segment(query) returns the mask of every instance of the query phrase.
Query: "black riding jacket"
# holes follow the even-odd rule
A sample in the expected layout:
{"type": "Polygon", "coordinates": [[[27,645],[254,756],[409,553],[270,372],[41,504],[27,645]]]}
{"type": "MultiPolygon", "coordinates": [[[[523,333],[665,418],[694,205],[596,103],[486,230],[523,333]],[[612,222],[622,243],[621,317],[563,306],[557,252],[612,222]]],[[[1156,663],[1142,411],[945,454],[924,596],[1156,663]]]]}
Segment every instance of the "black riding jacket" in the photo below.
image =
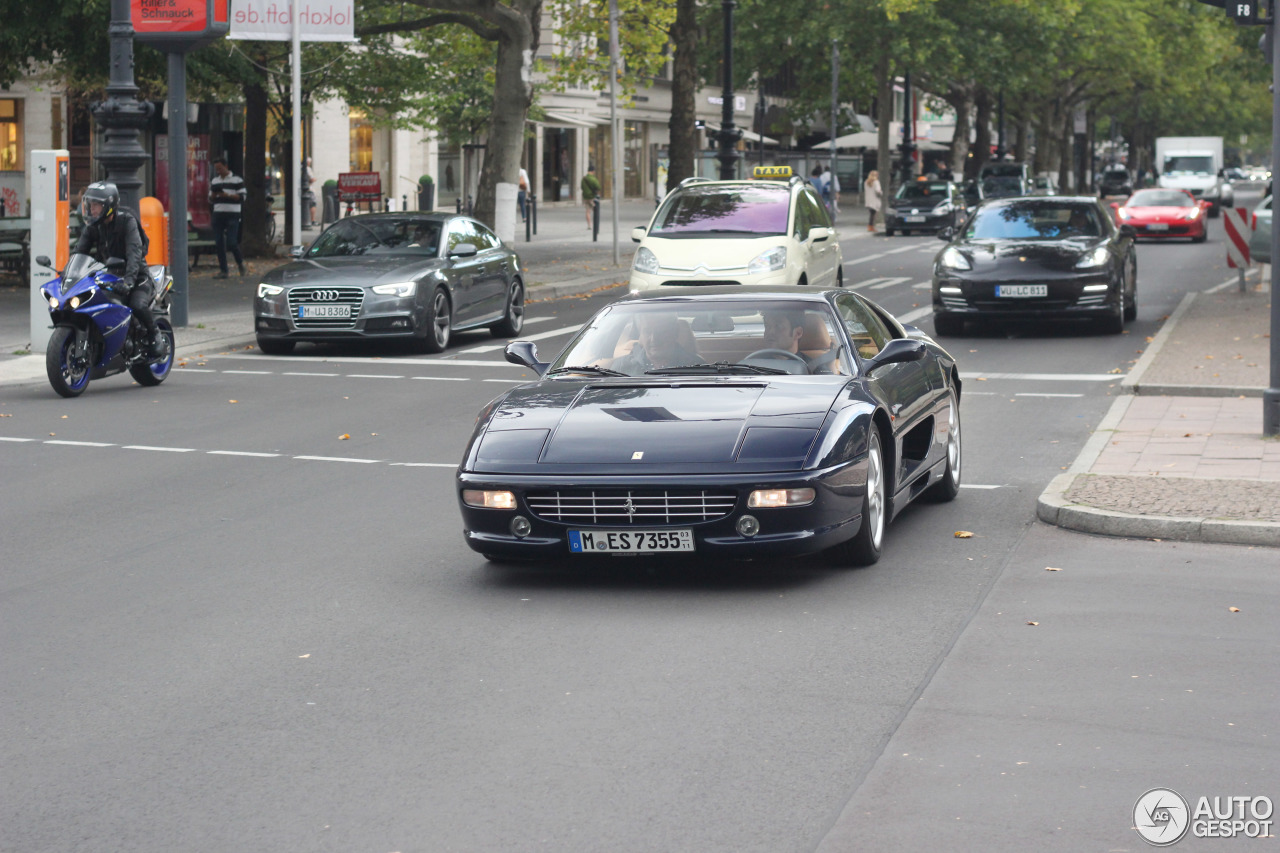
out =
{"type": "Polygon", "coordinates": [[[123,258],[127,263],[122,278],[131,285],[147,280],[144,248],[141,237],[141,229],[135,217],[128,210],[118,209],[110,220],[87,226],[82,231],[74,251],[81,254],[91,254],[104,263],[110,257],[123,258]]]}

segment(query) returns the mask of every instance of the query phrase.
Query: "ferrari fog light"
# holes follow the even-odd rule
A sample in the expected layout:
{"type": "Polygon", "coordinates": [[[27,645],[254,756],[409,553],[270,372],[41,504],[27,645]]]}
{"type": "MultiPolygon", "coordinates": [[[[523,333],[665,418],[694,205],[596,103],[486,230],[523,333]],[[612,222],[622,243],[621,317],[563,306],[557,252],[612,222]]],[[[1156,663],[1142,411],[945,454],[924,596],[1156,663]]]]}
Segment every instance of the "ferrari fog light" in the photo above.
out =
{"type": "Polygon", "coordinates": [[[1089,293],[1092,292],[1102,292],[1108,290],[1109,285],[1103,284],[1092,284],[1083,286],[1083,292],[1089,293]]]}
{"type": "Polygon", "coordinates": [[[741,536],[749,538],[754,536],[759,532],[760,526],[758,520],[754,517],[750,515],[743,515],[739,519],[736,525],[736,530],[741,536]]]}
{"type": "Polygon", "coordinates": [[[807,505],[813,502],[815,498],[815,490],[811,488],[800,488],[798,489],[770,489],[753,491],[750,495],[748,501],[748,506],[752,508],[772,508],[807,505]]]}
{"type": "Polygon", "coordinates": [[[466,505],[479,508],[516,509],[516,500],[514,494],[509,491],[463,490],[462,495],[463,501],[466,505]]]}
{"type": "Polygon", "coordinates": [[[516,536],[522,538],[528,536],[532,528],[530,521],[522,516],[515,516],[511,521],[509,526],[512,533],[516,536]]]}

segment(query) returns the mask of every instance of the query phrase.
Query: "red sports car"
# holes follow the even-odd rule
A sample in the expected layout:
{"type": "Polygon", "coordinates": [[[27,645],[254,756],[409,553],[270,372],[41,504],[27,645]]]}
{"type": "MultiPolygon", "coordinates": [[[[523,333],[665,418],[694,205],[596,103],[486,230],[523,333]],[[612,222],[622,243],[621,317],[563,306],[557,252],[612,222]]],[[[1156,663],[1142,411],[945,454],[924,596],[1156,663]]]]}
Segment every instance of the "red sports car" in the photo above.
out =
{"type": "Polygon", "coordinates": [[[1211,203],[1198,200],[1184,189],[1152,189],[1135,191],[1123,204],[1112,203],[1111,207],[1115,210],[1118,224],[1132,226],[1139,238],[1188,238],[1195,242],[1204,242],[1207,236],[1206,214],[1211,203]]]}

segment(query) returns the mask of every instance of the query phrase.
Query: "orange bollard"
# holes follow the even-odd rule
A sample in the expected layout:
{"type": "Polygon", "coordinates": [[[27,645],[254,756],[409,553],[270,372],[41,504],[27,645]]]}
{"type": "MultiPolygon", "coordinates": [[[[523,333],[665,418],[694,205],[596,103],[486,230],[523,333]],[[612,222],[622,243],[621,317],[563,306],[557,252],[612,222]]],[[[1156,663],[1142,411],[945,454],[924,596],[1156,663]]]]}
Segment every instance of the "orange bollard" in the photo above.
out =
{"type": "Polygon", "coordinates": [[[160,264],[168,266],[169,243],[168,239],[167,216],[159,199],[152,197],[142,197],[139,202],[141,224],[150,241],[146,261],[148,265],[160,264]]]}

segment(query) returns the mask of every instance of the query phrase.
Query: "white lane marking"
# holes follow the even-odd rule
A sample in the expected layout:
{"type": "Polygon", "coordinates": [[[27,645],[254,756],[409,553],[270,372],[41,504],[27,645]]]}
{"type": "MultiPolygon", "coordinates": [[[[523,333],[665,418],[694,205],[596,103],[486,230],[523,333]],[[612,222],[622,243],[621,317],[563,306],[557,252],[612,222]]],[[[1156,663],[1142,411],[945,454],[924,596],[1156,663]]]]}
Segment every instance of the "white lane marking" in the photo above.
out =
{"type": "Polygon", "coordinates": [[[184,453],[195,452],[195,448],[183,448],[155,446],[128,445],[121,448],[126,449],[159,452],[163,452],[184,453]]]}
{"type": "Polygon", "coordinates": [[[247,359],[281,361],[286,360],[308,362],[315,364],[365,364],[388,365],[430,365],[491,367],[509,364],[501,360],[474,360],[443,358],[435,359],[426,359],[398,358],[392,359],[373,357],[315,357],[293,356],[271,356],[236,354],[227,353],[208,357],[210,359],[247,359]]]}
{"type": "Polygon", "coordinates": [[[846,266],[850,265],[878,259],[884,257],[886,253],[876,253],[845,261],[846,266]]]}
{"type": "Polygon", "coordinates": [[[990,490],[998,489],[1004,487],[1001,485],[975,484],[964,484],[962,483],[960,487],[969,489],[990,490]]]}
{"type": "Polygon", "coordinates": [[[917,248],[921,253],[934,254],[939,250],[932,246],[926,245],[917,248]]]}
{"type": "Polygon", "coordinates": [[[887,277],[877,277],[858,282],[850,286],[851,289],[855,289],[867,287],[888,280],[887,277]]]}
{"type": "Polygon", "coordinates": [[[447,381],[470,381],[469,377],[445,377],[423,376],[415,376],[411,379],[420,380],[447,381]]]}
{"type": "MultiPolygon", "coordinates": [[[[1221,283],[1203,291],[1206,294],[1214,294],[1234,286],[1239,286],[1239,276],[1237,275],[1221,283]]],[[[1246,277],[1246,286],[1249,283],[1246,277]]]]}
{"type": "Polygon", "coordinates": [[[271,458],[279,457],[281,454],[275,453],[257,452],[218,450],[206,451],[210,455],[222,455],[248,457],[271,458]]]}
{"type": "Polygon", "coordinates": [[[912,290],[927,290],[931,289],[932,282],[928,280],[922,281],[912,285],[912,290]]]}
{"type": "Polygon", "coordinates": [[[403,462],[388,463],[393,467],[420,467],[443,468],[449,468],[456,469],[458,466],[452,463],[425,463],[403,462]]]}
{"type": "Polygon", "coordinates": [[[962,380],[995,379],[1061,381],[1099,382],[1118,382],[1123,376],[1119,374],[1029,373],[976,372],[978,373],[961,373],[962,380]]]}
{"type": "Polygon", "coordinates": [[[347,378],[359,378],[382,379],[401,379],[406,378],[402,375],[363,374],[348,374],[347,378]]]}
{"type": "MultiPolygon", "coordinates": [[[[574,333],[581,329],[581,325],[565,327],[527,336],[520,336],[518,340],[529,341],[535,341],[574,333]]],[[[458,351],[467,354],[491,352],[504,350],[508,344],[505,343],[466,348],[458,351]]]]}
{"type": "Polygon", "coordinates": [[[1000,394],[996,392],[986,392],[966,390],[962,393],[964,397],[977,396],[1005,396],[1004,394],[1000,394]]]}
{"type": "Polygon", "coordinates": [[[71,446],[100,447],[109,447],[114,445],[110,443],[80,441],[64,440],[48,440],[43,443],[49,444],[71,446]]]}
{"type": "Polygon", "coordinates": [[[218,373],[219,371],[213,369],[189,368],[180,364],[175,367],[177,369],[187,373],[218,373]]]}
{"type": "Polygon", "coordinates": [[[555,315],[550,317],[528,318],[524,319],[524,326],[538,324],[561,319],[555,315]]]}
{"type": "Polygon", "coordinates": [[[913,324],[918,320],[932,313],[932,305],[926,305],[901,315],[896,315],[900,323],[907,324],[913,324]]]}
{"type": "Polygon", "coordinates": [[[512,383],[523,383],[534,380],[519,379],[491,379],[493,378],[481,380],[485,382],[512,383]]]}
{"type": "Polygon", "coordinates": [[[908,281],[909,277],[888,278],[885,282],[874,285],[868,289],[875,290],[881,290],[908,281]]]}
{"type": "Polygon", "coordinates": [[[317,456],[302,455],[291,457],[297,460],[316,461],[339,462],[370,464],[379,462],[381,460],[372,459],[339,457],[317,456]]]}
{"type": "Polygon", "coordinates": [[[337,377],[341,375],[337,373],[305,372],[284,372],[280,375],[291,376],[304,376],[327,377],[337,377]]]}
{"type": "Polygon", "coordinates": [[[223,370],[222,373],[227,374],[263,375],[271,375],[275,372],[271,371],[245,370],[223,370]]]}
{"type": "Polygon", "coordinates": [[[1085,395],[1078,393],[1046,393],[1024,392],[1016,392],[1015,397],[1042,397],[1079,398],[1085,395]]]}
{"type": "Polygon", "coordinates": [[[884,251],[884,255],[890,255],[916,250],[918,247],[914,245],[909,245],[898,248],[884,251]]]}
{"type": "Polygon", "coordinates": [[[0,437],[0,441],[3,441],[19,443],[32,442],[36,441],[36,439],[27,438],[11,437],[0,437]]]}

